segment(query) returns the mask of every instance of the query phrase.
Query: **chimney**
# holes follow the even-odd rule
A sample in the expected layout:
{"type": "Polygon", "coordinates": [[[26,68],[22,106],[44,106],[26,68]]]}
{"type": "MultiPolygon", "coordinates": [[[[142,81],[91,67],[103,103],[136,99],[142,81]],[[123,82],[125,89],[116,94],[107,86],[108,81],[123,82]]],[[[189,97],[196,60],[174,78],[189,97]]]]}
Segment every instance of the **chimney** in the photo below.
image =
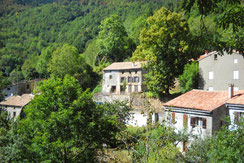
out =
{"type": "Polygon", "coordinates": [[[231,98],[234,96],[234,84],[229,84],[228,87],[228,97],[231,98]]]}
{"type": "Polygon", "coordinates": [[[210,50],[205,50],[205,55],[208,55],[209,51],[210,50]]]}

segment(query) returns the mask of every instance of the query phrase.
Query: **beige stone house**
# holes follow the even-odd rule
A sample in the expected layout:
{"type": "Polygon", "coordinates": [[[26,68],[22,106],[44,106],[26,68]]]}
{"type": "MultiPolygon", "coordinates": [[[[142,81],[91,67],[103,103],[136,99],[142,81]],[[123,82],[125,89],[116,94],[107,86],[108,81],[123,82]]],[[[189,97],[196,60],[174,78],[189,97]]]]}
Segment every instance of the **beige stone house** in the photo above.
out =
{"type": "Polygon", "coordinates": [[[32,94],[24,94],[20,96],[19,95],[13,96],[10,97],[6,99],[0,103],[0,107],[1,111],[3,110],[7,111],[8,114],[10,118],[12,118],[16,119],[21,113],[23,109],[34,97],[34,95],[32,94]]]}
{"type": "Polygon", "coordinates": [[[116,62],[103,69],[104,75],[103,73],[103,78],[102,93],[107,94],[124,94],[137,93],[142,92],[146,90],[145,86],[143,86],[143,75],[145,72],[142,68],[142,62],[116,62]]]}

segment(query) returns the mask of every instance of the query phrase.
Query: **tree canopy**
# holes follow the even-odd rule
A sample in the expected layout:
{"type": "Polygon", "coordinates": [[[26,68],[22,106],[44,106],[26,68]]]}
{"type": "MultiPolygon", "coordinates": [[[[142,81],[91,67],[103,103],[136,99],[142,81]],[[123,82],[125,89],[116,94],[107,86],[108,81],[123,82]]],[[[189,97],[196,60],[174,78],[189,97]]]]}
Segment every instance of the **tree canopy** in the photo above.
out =
{"type": "Polygon", "coordinates": [[[53,75],[57,77],[64,78],[64,76],[68,74],[69,75],[74,76],[80,83],[83,89],[91,88],[92,89],[95,87],[99,79],[99,77],[85,61],[83,57],[79,55],[77,48],[73,46],[66,44],[65,44],[60,48],[58,48],[53,52],[52,57],[49,63],[48,64],[48,71],[53,75]]]}
{"type": "Polygon", "coordinates": [[[98,37],[99,55],[99,56],[107,58],[107,60],[114,62],[118,61],[122,61],[127,58],[130,57],[134,49],[135,44],[133,43],[132,39],[130,39],[123,25],[121,18],[117,15],[113,15],[101,22],[100,31],[98,37]]]}
{"type": "Polygon", "coordinates": [[[145,83],[150,91],[154,93],[158,96],[162,95],[164,93],[168,94],[170,87],[174,86],[175,77],[179,76],[182,73],[184,65],[192,56],[190,52],[189,37],[190,37],[189,28],[187,22],[181,14],[173,13],[165,8],[163,6],[161,9],[154,13],[155,14],[147,19],[148,27],[142,30],[139,38],[140,44],[137,48],[133,55],[132,60],[143,60],[147,61],[145,68],[148,73],[145,75],[146,79],[145,83]]]}
{"type": "Polygon", "coordinates": [[[199,68],[198,63],[199,62],[195,61],[194,62],[186,64],[184,67],[184,69],[183,74],[179,76],[179,80],[181,89],[181,92],[184,93],[190,91],[190,90],[198,88],[199,74],[199,68]]]}
{"type": "MultiPolygon", "coordinates": [[[[63,80],[56,78],[51,78],[47,81],[43,81],[40,85],[41,94],[37,95],[24,110],[24,118],[17,121],[17,130],[13,130],[10,132],[17,132],[13,135],[13,139],[9,138],[10,141],[5,145],[1,144],[0,149],[5,149],[4,153],[4,157],[0,157],[2,161],[7,161],[21,162],[25,161],[32,162],[93,162],[97,159],[98,150],[103,148],[103,144],[112,145],[116,142],[116,134],[125,128],[125,122],[129,115],[130,108],[124,103],[120,103],[97,105],[92,99],[92,94],[87,91],[83,91],[75,78],[70,76],[65,76],[63,80]]],[[[0,134],[2,137],[7,134],[0,134]]]]}

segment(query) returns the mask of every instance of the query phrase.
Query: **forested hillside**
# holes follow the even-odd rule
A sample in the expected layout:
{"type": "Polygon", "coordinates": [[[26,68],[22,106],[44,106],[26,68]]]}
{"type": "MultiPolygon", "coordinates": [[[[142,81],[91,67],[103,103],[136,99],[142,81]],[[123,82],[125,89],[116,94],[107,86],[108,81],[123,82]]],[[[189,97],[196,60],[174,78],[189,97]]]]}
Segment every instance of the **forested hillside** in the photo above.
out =
{"type": "Polygon", "coordinates": [[[21,5],[27,8],[21,11],[12,12],[1,17],[0,42],[0,66],[4,76],[9,77],[12,71],[22,71],[24,78],[29,79],[39,77],[40,75],[36,70],[35,66],[42,52],[48,47],[54,50],[66,43],[74,46],[78,49],[79,53],[83,53],[85,49],[88,45],[89,41],[95,39],[98,34],[101,21],[113,14],[119,15],[121,18],[128,34],[136,42],[138,42],[139,33],[143,26],[145,19],[149,16],[153,14],[153,11],[158,9],[163,5],[171,7],[172,9],[177,8],[177,0],[175,0],[175,3],[168,1],[162,1],[158,0],[154,1],[147,1],[143,0],[134,2],[135,1],[92,1],[61,1],[45,4],[43,4],[51,1],[24,1],[13,1],[17,2],[11,6],[21,5]]]}
{"type": "MultiPolygon", "coordinates": [[[[127,37],[131,42],[127,45],[123,45],[127,54],[128,53],[127,57],[131,57],[137,45],[140,45],[139,37],[141,30],[149,25],[146,22],[148,17],[153,15],[154,12],[163,6],[172,11],[183,13],[181,0],[120,0],[26,0],[1,0],[0,35],[0,68],[5,78],[10,82],[49,76],[48,65],[51,59],[51,54],[59,47],[61,48],[65,43],[75,47],[88,64],[93,67],[97,65],[96,71],[100,71],[104,65],[104,60],[97,54],[108,55],[103,53],[103,46],[115,44],[106,42],[102,34],[98,37],[101,28],[111,28],[101,26],[101,22],[112,15],[118,15],[125,29],[124,37],[127,37]],[[104,45],[100,44],[104,41],[104,45]]],[[[243,28],[238,27],[234,29],[234,25],[226,26],[226,29],[217,28],[221,14],[226,7],[224,2],[220,1],[213,12],[204,15],[198,10],[196,5],[191,6],[191,12],[185,13],[184,17],[187,20],[191,36],[191,41],[193,53],[200,55],[206,49],[215,50],[217,46],[221,50],[223,43],[228,47],[242,48],[243,36],[243,28]]],[[[239,23],[242,19],[241,15],[234,20],[239,23]]],[[[117,36],[111,33],[111,40],[122,36],[117,36]]],[[[111,49],[110,53],[117,53],[115,49],[111,49]]],[[[118,53],[124,53],[123,50],[118,53]]]]}

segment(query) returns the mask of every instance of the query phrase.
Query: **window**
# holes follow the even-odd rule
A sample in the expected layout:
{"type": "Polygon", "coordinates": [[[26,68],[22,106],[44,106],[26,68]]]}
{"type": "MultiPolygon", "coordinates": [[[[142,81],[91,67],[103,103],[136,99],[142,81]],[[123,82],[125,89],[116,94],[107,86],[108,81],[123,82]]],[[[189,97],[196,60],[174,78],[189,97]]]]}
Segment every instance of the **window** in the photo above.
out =
{"type": "Polygon", "coordinates": [[[10,90],[10,88],[7,88],[7,90],[10,90]]]}
{"type": "Polygon", "coordinates": [[[122,71],[122,74],[124,74],[124,71],[122,71]]]}
{"type": "Polygon", "coordinates": [[[132,77],[128,77],[128,83],[132,83],[133,82],[132,77]]]}
{"type": "Polygon", "coordinates": [[[239,71],[233,71],[233,79],[239,79],[239,71]]]}
{"type": "Polygon", "coordinates": [[[120,86],[120,93],[123,93],[121,94],[125,93],[125,88],[122,86],[120,86]]]}
{"type": "Polygon", "coordinates": [[[191,125],[193,128],[197,126],[200,126],[204,129],[208,128],[207,127],[207,119],[206,118],[196,117],[191,117],[191,125]]]}
{"type": "Polygon", "coordinates": [[[237,64],[238,63],[238,59],[234,59],[234,64],[237,64]]]}
{"type": "Polygon", "coordinates": [[[139,83],[139,77],[134,77],[134,81],[135,83],[139,83]]]}
{"type": "Polygon", "coordinates": [[[209,73],[209,80],[215,79],[214,78],[214,72],[212,71],[210,72],[209,73]]]}
{"type": "Polygon", "coordinates": [[[135,74],[137,74],[137,71],[135,71],[135,74]]]}
{"type": "Polygon", "coordinates": [[[30,87],[28,83],[27,85],[27,89],[31,88],[30,87]]]}
{"type": "Polygon", "coordinates": [[[112,79],[112,75],[109,75],[109,79],[111,80],[112,79]]]}
{"type": "Polygon", "coordinates": [[[244,112],[234,112],[235,118],[234,119],[234,123],[237,124],[239,123],[237,122],[239,122],[241,117],[244,118],[244,112]]]}
{"type": "Polygon", "coordinates": [[[13,112],[13,117],[16,117],[16,112],[13,112]]]}
{"type": "Polygon", "coordinates": [[[116,93],[116,86],[112,86],[111,89],[111,93],[116,93]]]}
{"type": "Polygon", "coordinates": [[[209,91],[214,91],[214,88],[213,87],[209,87],[208,90],[209,91]]]}
{"type": "Polygon", "coordinates": [[[129,71],[129,74],[131,74],[131,71],[129,71]]]}
{"type": "Polygon", "coordinates": [[[138,90],[138,86],[136,84],[134,87],[134,92],[136,92],[137,94],[138,90]]]}
{"type": "Polygon", "coordinates": [[[121,81],[119,82],[123,83],[125,79],[125,77],[121,77],[121,81]]]}
{"type": "Polygon", "coordinates": [[[131,93],[132,91],[132,86],[130,85],[128,85],[128,92],[131,93]]]}

